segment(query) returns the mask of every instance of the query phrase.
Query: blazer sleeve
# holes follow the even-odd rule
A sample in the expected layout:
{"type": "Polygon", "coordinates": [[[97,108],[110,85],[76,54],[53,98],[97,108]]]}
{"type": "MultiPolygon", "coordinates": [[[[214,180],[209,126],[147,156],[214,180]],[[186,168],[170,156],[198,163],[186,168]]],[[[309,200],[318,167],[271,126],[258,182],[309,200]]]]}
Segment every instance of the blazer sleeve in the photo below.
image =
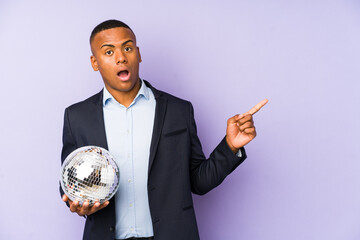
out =
{"type": "MultiPolygon", "coordinates": [[[[61,164],[62,164],[68,155],[77,148],[77,147],[76,143],[72,134],[70,122],[69,117],[69,112],[68,107],[65,111],[64,117],[63,136],[62,138],[63,144],[61,155],[61,164]]],[[[60,193],[61,197],[64,193],[61,187],[61,183],[59,187],[60,193]]],[[[68,203],[67,204],[69,207],[68,203]]]]}
{"type": "Polygon", "coordinates": [[[190,171],[191,183],[191,189],[193,193],[203,195],[219,185],[225,178],[229,174],[246,159],[245,149],[241,147],[241,157],[239,157],[233,153],[227,144],[225,137],[222,140],[210,155],[208,159],[206,159],[203,153],[200,141],[197,135],[197,130],[194,118],[194,112],[192,104],[190,102],[189,119],[190,127],[191,149],[190,171]]]}

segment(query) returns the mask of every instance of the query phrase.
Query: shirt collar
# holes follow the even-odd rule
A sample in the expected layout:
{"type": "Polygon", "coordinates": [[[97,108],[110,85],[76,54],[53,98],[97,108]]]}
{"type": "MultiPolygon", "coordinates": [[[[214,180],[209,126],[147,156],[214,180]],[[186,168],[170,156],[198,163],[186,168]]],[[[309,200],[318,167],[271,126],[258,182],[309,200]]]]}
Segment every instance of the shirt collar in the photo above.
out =
{"type": "MultiPolygon", "coordinates": [[[[142,79],[140,79],[141,83],[141,86],[134,100],[130,106],[131,106],[142,96],[147,100],[149,100],[149,90],[151,90],[147,87],[142,79]]],[[[107,87],[104,87],[103,92],[103,107],[111,101],[117,102],[116,100],[106,88],[107,87]]]]}

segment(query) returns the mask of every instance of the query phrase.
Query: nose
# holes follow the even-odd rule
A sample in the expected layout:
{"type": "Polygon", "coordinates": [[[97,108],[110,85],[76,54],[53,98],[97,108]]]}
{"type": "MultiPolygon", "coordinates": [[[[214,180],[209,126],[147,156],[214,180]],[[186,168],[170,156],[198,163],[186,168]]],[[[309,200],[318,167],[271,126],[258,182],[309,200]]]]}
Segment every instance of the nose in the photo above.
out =
{"type": "Polygon", "coordinates": [[[127,62],[127,58],[126,57],[123,53],[124,52],[118,51],[116,57],[116,63],[119,64],[123,64],[127,62]]]}

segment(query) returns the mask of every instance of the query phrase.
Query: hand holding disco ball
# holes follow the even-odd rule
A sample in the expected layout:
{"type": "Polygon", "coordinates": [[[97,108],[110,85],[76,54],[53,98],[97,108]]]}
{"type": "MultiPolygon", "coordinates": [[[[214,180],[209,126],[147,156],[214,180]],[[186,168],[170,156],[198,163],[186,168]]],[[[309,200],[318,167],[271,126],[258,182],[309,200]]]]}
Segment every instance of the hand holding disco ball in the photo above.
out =
{"type": "Polygon", "coordinates": [[[119,186],[119,170],[117,165],[113,158],[108,151],[102,148],[93,146],[86,146],[73,151],[65,160],[61,169],[61,186],[64,192],[63,201],[69,201],[71,211],[76,212],[80,215],[89,215],[105,207],[109,204],[109,200],[116,192],[119,186]]]}
{"type": "Polygon", "coordinates": [[[108,206],[109,202],[110,201],[107,201],[102,204],[101,204],[98,202],[96,202],[91,206],[88,201],[85,201],[81,206],[78,201],[71,201],[65,193],[62,198],[64,202],[69,202],[70,210],[72,212],[76,212],[79,216],[83,216],[87,215],[88,216],[108,206]]]}

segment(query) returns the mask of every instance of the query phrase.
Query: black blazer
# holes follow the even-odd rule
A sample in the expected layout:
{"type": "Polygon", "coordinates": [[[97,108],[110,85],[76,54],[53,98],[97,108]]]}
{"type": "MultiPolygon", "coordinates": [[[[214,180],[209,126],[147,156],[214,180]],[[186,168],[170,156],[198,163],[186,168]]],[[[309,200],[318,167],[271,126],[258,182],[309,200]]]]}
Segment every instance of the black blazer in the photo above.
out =
{"type": "MultiPolygon", "coordinates": [[[[196,125],[194,119],[193,108],[190,102],[182,100],[164,92],[157,90],[145,81],[146,85],[151,88],[155,96],[156,102],[155,116],[153,134],[150,149],[148,180],[148,195],[155,240],[197,240],[199,237],[191,193],[204,194],[220,184],[237,166],[245,160],[246,154],[242,147],[242,158],[237,157],[229,148],[224,138],[211,154],[209,159],[205,159],[197,134],[196,125]]],[[[62,162],[74,150],[82,146],[91,145],[99,146],[108,149],[105,131],[102,105],[103,91],[83,101],[75,104],[65,110],[63,134],[62,162]]],[[[101,239],[114,240],[115,214],[115,201],[112,199],[107,207],[87,217],[84,232],[83,239],[90,240],[101,239]]],[[[61,196],[63,193],[60,187],[61,196]]]]}

